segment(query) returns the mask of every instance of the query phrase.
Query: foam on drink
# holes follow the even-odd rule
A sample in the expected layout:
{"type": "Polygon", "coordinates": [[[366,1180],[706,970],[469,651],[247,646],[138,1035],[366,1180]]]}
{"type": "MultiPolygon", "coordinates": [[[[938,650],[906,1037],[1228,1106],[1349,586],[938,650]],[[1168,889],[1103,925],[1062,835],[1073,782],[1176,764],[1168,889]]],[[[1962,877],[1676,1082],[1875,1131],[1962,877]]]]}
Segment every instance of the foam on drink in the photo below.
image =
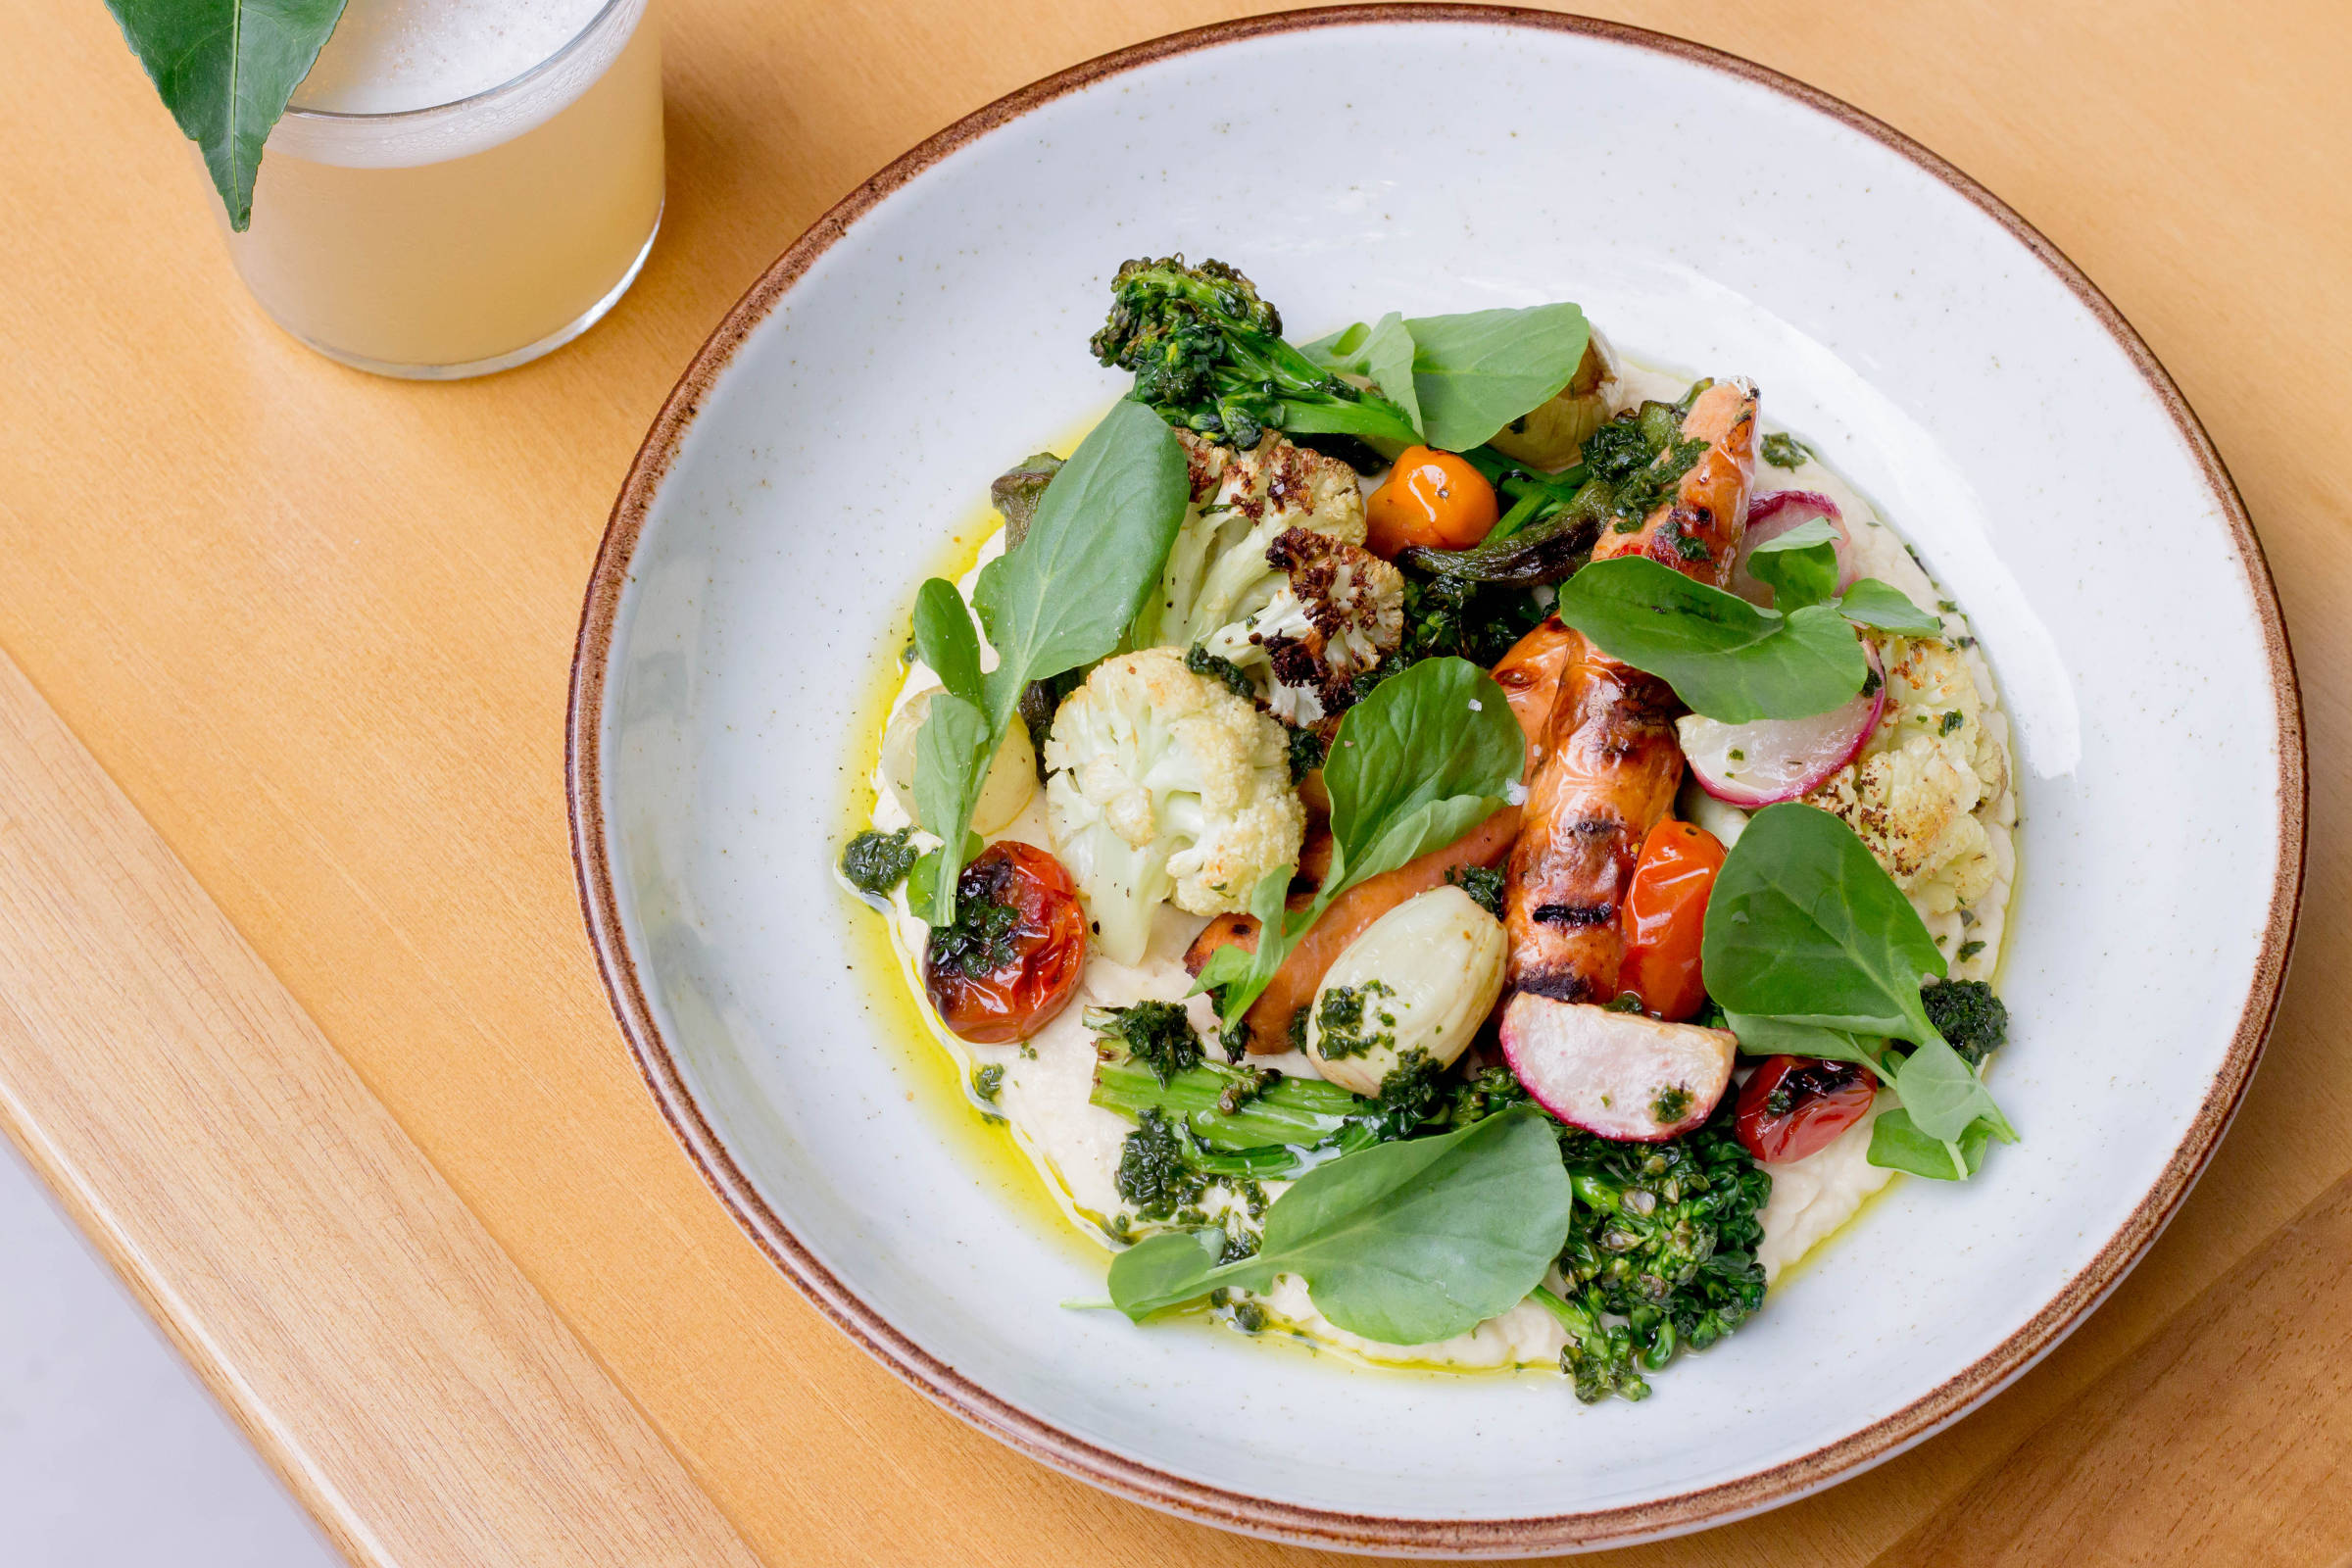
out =
{"type": "Polygon", "coordinates": [[[398,113],[446,105],[510,82],[556,54],[594,20],[605,0],[351,0],[310,74],[302,81],[292,101],[299,108],[346,115],[398,113]]]}

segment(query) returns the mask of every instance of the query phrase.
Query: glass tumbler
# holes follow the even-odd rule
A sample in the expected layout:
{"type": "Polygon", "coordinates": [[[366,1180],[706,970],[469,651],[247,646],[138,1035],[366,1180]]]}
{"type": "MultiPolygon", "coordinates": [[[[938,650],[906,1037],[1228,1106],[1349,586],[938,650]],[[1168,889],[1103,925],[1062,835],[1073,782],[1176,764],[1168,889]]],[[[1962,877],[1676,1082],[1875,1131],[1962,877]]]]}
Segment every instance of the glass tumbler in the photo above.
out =
{"type": "Polygon", "coordinates": [[[442,102],[429,101],[436,85],[503,67],[497,47],[513,52],[518,30],[475,0],[357,0],[265,145],[248,230],[227,237],[237,270],[270,317],[312,349],[367,371],[416,378],[459,378],[525,364],[581,334],[616,302],[642,268],[660,224],[664,189],[659,33],[646,0],[608,0],[552,53],[497,84],[442,102]],[[422,93],[425,107],[352,108],[422,93]],[[376,28],[337,54],[343,27],[376,28]]]}

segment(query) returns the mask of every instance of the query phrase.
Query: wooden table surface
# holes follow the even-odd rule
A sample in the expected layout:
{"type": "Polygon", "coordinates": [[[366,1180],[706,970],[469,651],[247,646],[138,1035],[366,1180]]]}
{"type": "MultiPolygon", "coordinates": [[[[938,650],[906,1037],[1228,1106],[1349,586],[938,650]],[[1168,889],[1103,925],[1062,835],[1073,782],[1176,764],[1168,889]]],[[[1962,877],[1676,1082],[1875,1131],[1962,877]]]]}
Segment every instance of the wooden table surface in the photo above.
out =
{"type": "MultiPolygon", "coordinates": [[[[563,815],[563,703],[580,595],[612,494],[653,413],[697,343],[768,260],[861,176],[933,129],[1029,79],[1120,44],[1245,11],[1200,0],[666,0],[669,187],[667,225],[641,280],[605,324],[546,362],[478,383],[427,387],[374,379],[310,356],[261,318],[231,272],[187,153],[97,0],[19,8],[0,74],[0,644],[736,1529],[766,1562],[1258,1563],[1307,1556],[1162,1517],[1035,1466],[929,1405],[837,1334],[740,1236],[664,1130],[615,1032],[581,928],[563,815]]],[[[2352,1303],[2339,1282],[2352,1249],[2352,937],[2338,794],[2352,641],[2338,605],[2352,589],[2352,506],[2332,387],[2352,357],[2352,33],[2341,1],[1753,0],[1738,8],[1660,0],[1602,9],[1756,59],[1849,99],[1953,160],[2034,221],[2110,294],[2178,377],[2238,480],[2278,576],[2302,671],[2315,787],[2301,945],[2275,1039],[2234,1132],[2170,1234],[2083,1329],[1986,1409],[1858,1481],[1744,1524],[1622,1554],[1647,1563],[2344,1562],[2352,1515],[2337,1502],[2352,1465],[2352,1303]]],[[[243,1400],[262,1387],[235,1364],[207,1371],[243,1400]]]]}

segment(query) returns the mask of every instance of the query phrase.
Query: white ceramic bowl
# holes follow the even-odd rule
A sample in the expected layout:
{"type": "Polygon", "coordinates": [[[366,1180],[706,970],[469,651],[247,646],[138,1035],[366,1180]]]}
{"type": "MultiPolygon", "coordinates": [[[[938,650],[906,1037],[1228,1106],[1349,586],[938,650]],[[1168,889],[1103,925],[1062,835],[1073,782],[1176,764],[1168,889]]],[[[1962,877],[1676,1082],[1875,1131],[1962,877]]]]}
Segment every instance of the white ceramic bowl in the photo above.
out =
{"type": "Polygon", "coordinates": [[[2111,306],[2036,233],[1950,167],[1852,109],[1754,66],[1651,33],[1525,12],[1396,9],[1261,18],[1148,44],[1039,83],[949,129],[874,176],[788,250],[712,335],[655,424],[617,505],[587,600],[571,712],[572,813],[587,917],[623,1028],[666,1115],[744,1228],[849,1332],[930,1396],[1045,1461],[1155,1505],[1260,1534],[1357,1547],[1505,1556],[1668,1534],[1775,1505],[1900,1450],[2001,1388],[2081,1320],[2159,1232],[2211,1153],[2252,1071],[2285,961],[2300,874],[2305,791],[2298,703],[2277,605],[2242,506],[2175,386],[2111,306]],[[1973,614],[2019,726],[2023,869],[2004,988],[2016,1024],[1999,1090],[2025,1139],[1966,1188],[1903,1181],[1726,1346],[1675,1367],[1645,1404],[1580,1407],[1557,1378],[1403,1375],[1056,1303],[1100,1294],[1102,1266],[1008,1203],[909,1096],[909,1075],[845,930],[857,913],[829,880],[877,668],[901,647],[911,593],[1002,467],[1099,412],[1123,386],[1084,352],[1121,259],[1178,250],[1241,265],[1308,337],[1355,318],[1574,298],[1623,345],[1655,362],[1757,378],[1768,406],[1876,498],[1973,614]]]}

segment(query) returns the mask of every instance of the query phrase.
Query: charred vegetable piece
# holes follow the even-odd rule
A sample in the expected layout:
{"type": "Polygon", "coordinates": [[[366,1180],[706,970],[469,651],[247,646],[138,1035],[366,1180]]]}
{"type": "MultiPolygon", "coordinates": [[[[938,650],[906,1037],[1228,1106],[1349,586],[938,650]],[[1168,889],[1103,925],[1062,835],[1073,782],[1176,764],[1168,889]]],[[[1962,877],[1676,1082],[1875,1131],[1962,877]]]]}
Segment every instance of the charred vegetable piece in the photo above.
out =
{"type": "Polygon", "coordinates": [[[943,1023],[960,1038],[976,1043],[1001,1044],[1029,1038],[1059,1012],[1075,993],[1087,951],[1085,921],[1074,883],[1052,854],[1024,843],[1005,841],[989,847],[960,871],[955,921],[933,929],[925,951],[924,976],[927,995],[943,1023]]]}
{"type": "Polygon", "coordinates": [[[1877,1089],[1869,1069],[1859,1062],[1778,1055],[1768,1058],[1749,1078],[1738,1099],[1736,1125],[1740,1144],[1758,1160],[1766,1164],[1791,1163],[1821,1151],[1869,1113],[1877,1089]]]}
{"type": "Polygon", "coordinates": [[[1049,483],[1065,461],[1048,451],[1033,455],[993,481],[990,490],[992,504],[1005,520],[1005,548],[1010,551],[1021,543],[1049,483]]]}
{"type": "Polygon", "coordinates": [[[1517,530],[1478,546],[1464,551],[1413,547],[1400,552],[1399,563],[1435,575],[1481,583],[1529,587],[1566,580],[1589,557],[1609,503],[1608,490],[1596,483],[1589,483],[1576,499],[1548,511],[1517,530]]]}

